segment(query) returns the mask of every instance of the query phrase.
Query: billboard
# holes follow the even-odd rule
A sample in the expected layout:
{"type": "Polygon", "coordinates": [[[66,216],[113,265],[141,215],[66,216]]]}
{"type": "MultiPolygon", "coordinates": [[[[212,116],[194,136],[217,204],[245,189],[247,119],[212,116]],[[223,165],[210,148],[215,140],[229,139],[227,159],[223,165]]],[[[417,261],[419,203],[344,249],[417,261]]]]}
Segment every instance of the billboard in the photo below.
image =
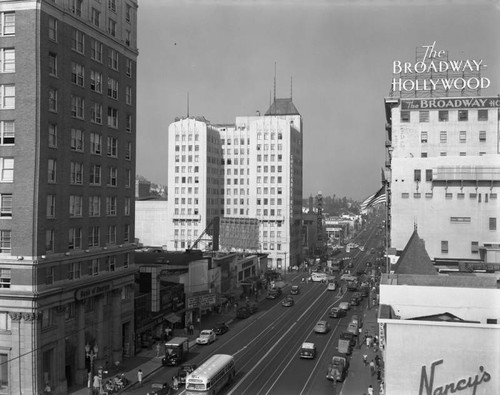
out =
{"type": "Polygon", "coordinates": [[[219,246],[220,250],[233,251],[259,251],[259,223],[257,219],[253,218],[230,218],[226,217],[220,219],[220,223],[219,246]]]}

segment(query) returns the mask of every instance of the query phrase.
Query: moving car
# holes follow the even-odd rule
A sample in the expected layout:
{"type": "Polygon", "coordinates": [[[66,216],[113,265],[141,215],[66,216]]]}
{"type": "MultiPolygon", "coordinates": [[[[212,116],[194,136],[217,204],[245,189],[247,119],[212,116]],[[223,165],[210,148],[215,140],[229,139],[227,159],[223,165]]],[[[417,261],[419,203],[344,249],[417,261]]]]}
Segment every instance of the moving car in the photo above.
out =
{"type": "Polygon", "coordinates": [[[292,296],[286,296],[281,303],[282,306],[285,307],[290,307],[294,305],[294,300],[292,296]]]}
{"type": "Polygon", "coordinates": [[[272,300],[276,299],[281,296],[282,293],[281,288],[273,288],[275,289],[270,289],[267,294],[266,299],[270,299],[272,300]]]}
{"type": "Polygon", "coordinates": [[[338,307],[335,307],[331,309],[329,313],[329,317],[334,318],[340,318],[346,316],[346,311],[338,307]]]}
{"type": "Polygon", "coordinates": [[[329,282],[327,286],[327,290],[330,291],[334,291],[336,290],[336,286],[335,282],[329,282]]]}
{"type": "Polygon", "coordinates": [[[316,348],[314,343],[308,342],[304,342],[301,347],[299,354],[300,358],[314,359],[316,355],[316,348]]]}
{"type": "Polygon", "coordinates": [[[352,297],[349,302],[350,306],[358,306],[360,303],[359,299],[355,297],[352,297]]]}
{"type": "Polygon", "coordinates": [[[216,339],[216,335],[214,331],[210,329],[206,329],[201,331],[199,336],[196,340],[197,345],[198,344],[209,344],[215,341],[216,339]]]}
{"type": "Polygon", "coordinates": [[[330,327],[327,321],[318,321],[314,328],[314,332],[317,333],[327,333],[330,329],[330,327]]]}
{"type": "Polygon", "coordinates": [[[339,304],[339,308],[345,311],[349,310],[350,308],[349,302],[342,302],[339,304]]]}
{"type": "Polygon", "coordinates": [[[169,384],[165,382],[152,382],[151,387],[152,392],[149,393],[152,395],[170,395],[171,393],[171,388],[169,384]]]}
{"type": "Polygon", "coordinates": [[[173,381],[175,377],[177,380],[179,385],[185,385],[186,380],[186,376],[196,370],[197,366],[196,364],[187,364],[180,366],[177,372],[172,378],[173,381]]]}
{"type": "Polygon", "coordinates": [[[213,329],[216,335],[221,335],[227,332],[229,329],[225,322],[218,322],[220,323],[216,323],[216,325],[214,329],[213,329]]]}
{"type": "Polygon", "coordinates": [[[349,364],[346,358],[341,356],[334,356],[328,367],[326,378],[329,380],[342,381],[346,378],[349,364]]]}
{"type": "Polygon", "coordinates": [[[290,294],[292,295],[296,295],[300,293],[300,289],[298,285],[294,285],[291,287],[290,294]]]}

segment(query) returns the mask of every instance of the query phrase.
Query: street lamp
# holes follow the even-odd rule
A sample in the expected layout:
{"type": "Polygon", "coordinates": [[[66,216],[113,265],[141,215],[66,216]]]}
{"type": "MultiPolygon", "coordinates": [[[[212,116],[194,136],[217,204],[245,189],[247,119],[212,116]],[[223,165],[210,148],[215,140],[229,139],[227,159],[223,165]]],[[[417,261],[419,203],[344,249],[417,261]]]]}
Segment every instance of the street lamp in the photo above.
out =
{"type": "Polygon", "coordinates": [[[98,355],[98,347],[96,343],[91,349],[91,346],[87,343],[85,346],[85,353],[87,358],[89,358],[90,364],[90,369],[88,375],[88,388],[90,389],[89,393],[93,395],[93,375],[94,359],[96,359],[98,355]]]}

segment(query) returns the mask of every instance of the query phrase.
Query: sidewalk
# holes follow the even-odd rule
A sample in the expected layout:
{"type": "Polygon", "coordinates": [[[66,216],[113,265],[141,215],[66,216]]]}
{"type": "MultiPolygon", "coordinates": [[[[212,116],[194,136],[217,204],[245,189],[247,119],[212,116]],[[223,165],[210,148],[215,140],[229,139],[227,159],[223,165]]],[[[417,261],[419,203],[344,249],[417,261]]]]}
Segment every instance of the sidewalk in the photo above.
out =
{"type": "MultiPolygon", "coordinates": [[[[380,359],[380,364],[383,368],[382,354],[378,349],[368,348],[364,342],[359,349],[357,346],[353,351],[350,360],[349,372],[340,393],[341,395],[360,394],[368,394],[368,387],[372,384],[374,391],[374,395],[380,395],[380,384],[377,379],[377,371],[372,376],[370,369],[369,363],[378,355],[380,359]],[[367,365],[363,361],[363,355],[367,355],[367,365]]],[[[378,335],[378,327],[377,320],[378,306],[365,311],[363,319],[363,333],[367,333],[371,335],[378,335]]]]}
{"type": "MultiPolygon", "coordinates": [[[[161,360],[163,356],[160,351],[160,357],[156,357],[156,344],[150,349],[143,349],[134,356],[123,361],[118,371],[113,369],[105,376],[104,381],[118,374],[124,373],[126,378],[130,384],[122,390],[122,392],[132,387],[138,383],[137,378],[137,372],[140,368],[143,373],[143,380],[157,371],[162,368],[161,360]]],[[[234,309],[230,309],[226,312],[218,313],[213,312],[203,317],[201,321],[201,329],[213,328],[219,322],[224,322],[229,325],[235,318],[235,313],[234,309]]],[[[187,336],[189,339],[189,346],[190,350],[196,346],[196,342],[200,329],[196,328],[194,334],[187,336]]],[[[86,387],[75,390],[70,389],[69,395],[88,395],[90,390],[86,387]]],[[[178,336],[185,337],[184,329],[174,329],[173,337],[178,336]]],[[[284,278],[285,286],[289,285],[292,276],[289,274],[284,278]]],[[[266,292],[261,292],[259,298],[259,303],[266,298],[266,292]]]]}

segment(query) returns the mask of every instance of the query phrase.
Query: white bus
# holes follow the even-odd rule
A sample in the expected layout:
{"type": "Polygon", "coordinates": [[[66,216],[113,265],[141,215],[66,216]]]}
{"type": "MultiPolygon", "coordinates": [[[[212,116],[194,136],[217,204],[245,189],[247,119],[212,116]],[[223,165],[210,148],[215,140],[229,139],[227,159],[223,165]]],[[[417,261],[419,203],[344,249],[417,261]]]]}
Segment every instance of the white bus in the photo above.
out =
{"type": "Polygon", "coordinates": [[[195,370],[186,377],[186,395],[200,395],[204,394],[209,395],[213,395],[218,394],[220,390],[234,378],[235,374],[235,365],[233,355],[217,354],[211,357],[195,370]]]}

